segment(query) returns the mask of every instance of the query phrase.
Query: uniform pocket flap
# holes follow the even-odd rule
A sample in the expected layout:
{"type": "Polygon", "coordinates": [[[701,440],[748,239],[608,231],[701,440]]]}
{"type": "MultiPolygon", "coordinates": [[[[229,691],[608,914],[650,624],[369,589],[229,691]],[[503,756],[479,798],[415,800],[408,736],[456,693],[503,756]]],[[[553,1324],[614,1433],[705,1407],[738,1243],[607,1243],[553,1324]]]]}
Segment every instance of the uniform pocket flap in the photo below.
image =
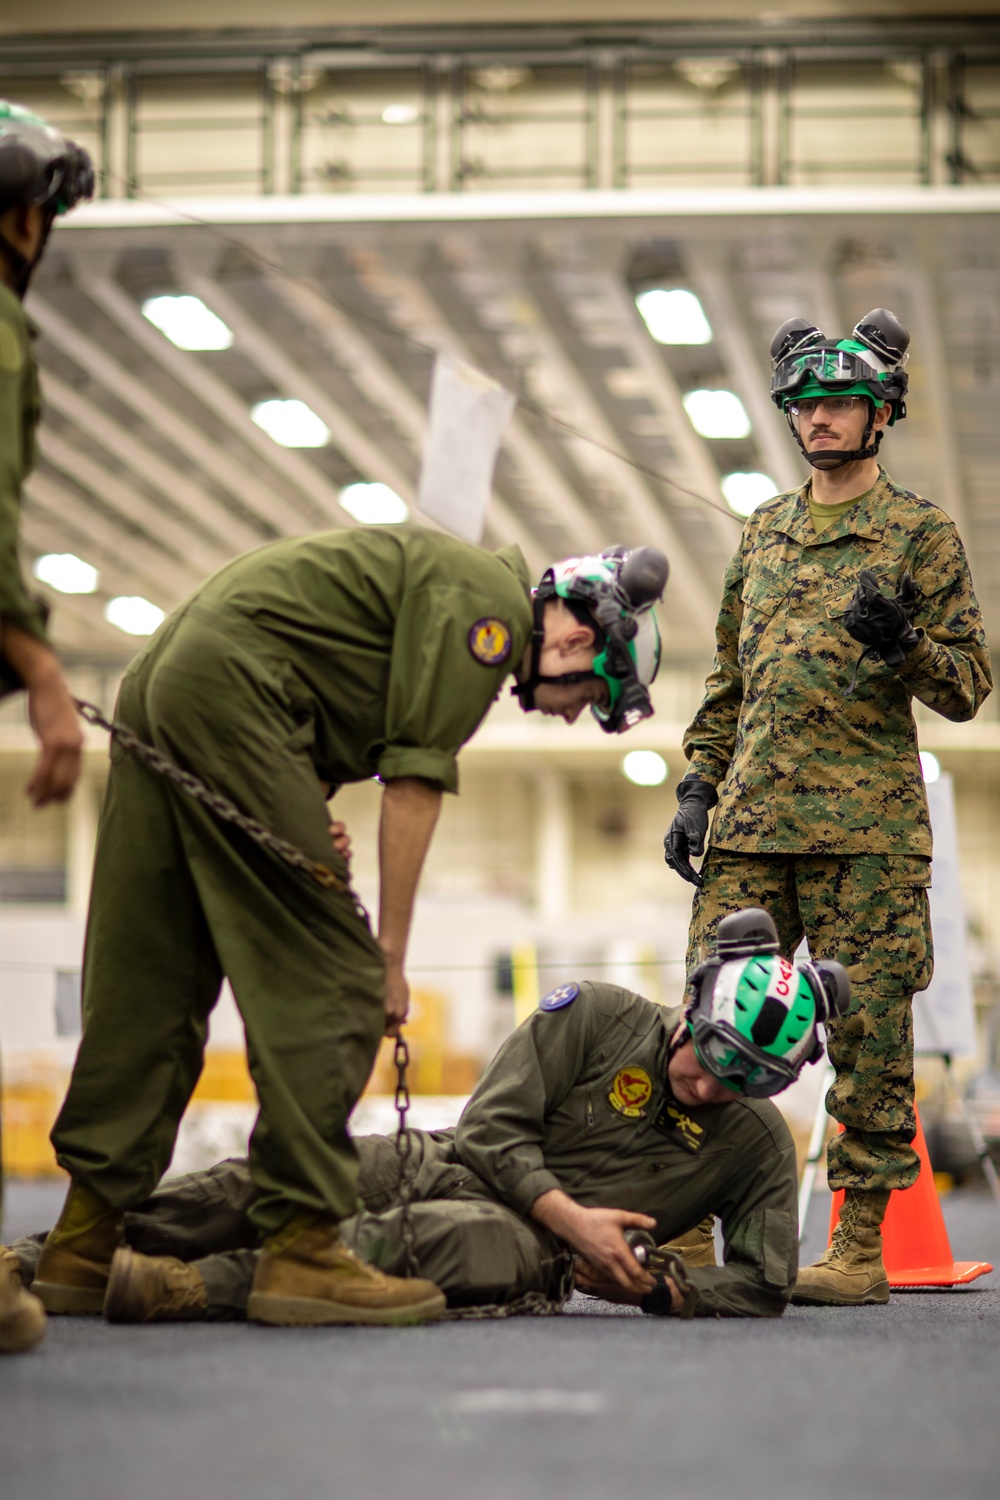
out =
{"type": "Polygon", "coordinates": [[[790,591],[790,586],[787,582],[767,579],[758,575],[745,580],[742,595],[742,601],[745,607],[769,617],[774,613],[790,591]]]}

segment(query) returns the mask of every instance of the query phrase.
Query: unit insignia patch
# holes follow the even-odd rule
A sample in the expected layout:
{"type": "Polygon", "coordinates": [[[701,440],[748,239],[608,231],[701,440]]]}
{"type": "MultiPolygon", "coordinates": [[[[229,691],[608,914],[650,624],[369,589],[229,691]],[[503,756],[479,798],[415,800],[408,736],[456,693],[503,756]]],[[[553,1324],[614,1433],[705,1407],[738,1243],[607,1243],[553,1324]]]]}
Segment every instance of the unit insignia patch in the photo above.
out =
{"type": "Polygon", "coordinates": [[[485,666],[499,666],[506,662],[511,652],[512,642],[510,629],[503,621],[495,617],[486,617],[477,621],[470,630],[468,637],[468,643],[470,651],[475,660],[485,666]]]}
{"type": "Polygon", "coordinates": [[[629,1118],[643,1118],[646,1113],[645,1107],[652,1094],[652,1082],[647,1071],[639,1066],[629,1066],[618,1071],[611,1091],[608,1096],[609,1102],[616,1111],[629,1118]]]}

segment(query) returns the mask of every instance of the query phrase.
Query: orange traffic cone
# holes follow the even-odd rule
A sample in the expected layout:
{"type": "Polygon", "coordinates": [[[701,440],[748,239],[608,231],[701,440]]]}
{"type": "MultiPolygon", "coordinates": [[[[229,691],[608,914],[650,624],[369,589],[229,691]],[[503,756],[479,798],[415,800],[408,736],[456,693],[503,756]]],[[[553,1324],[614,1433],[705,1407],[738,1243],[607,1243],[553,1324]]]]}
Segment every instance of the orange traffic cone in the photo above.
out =
{"type": "MultiPolygon", "coordinates": [[[[890,1288],[941,1287],[967,1283],[994,1270],[990,1263],[954,1261],[918,1113],[916,1135],[913,1143],[921,1162],[920,1177],[911,1188],[892,1192],[882,1227],[883,1257],[890,1288]]],[[[830,1227],[831,1239],[838,1220],[844,1192],[833,1193],[830,1227]]]]}

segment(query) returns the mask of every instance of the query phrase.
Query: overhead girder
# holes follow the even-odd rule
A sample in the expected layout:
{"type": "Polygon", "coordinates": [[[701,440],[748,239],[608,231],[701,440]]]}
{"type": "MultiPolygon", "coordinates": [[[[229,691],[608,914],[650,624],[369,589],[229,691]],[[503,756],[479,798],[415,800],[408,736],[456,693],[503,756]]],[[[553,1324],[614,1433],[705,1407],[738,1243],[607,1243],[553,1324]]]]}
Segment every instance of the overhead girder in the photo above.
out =
{"type": "MultiPolygon", "coordinates": [[[[529,336],[537,364],[546,369],[548,386],[561,392],[561,406],[572,413],[572,424],[610,448],[621,447],[620,437],[551,326],[524,278],[509,270],[492,270],[486,255],[468,257],[480,276],[488,275],[495,296],[505,299],[512,323],[529,336]]],[[[684,595],[696,619],[707,630],[715,621],[716,605],[682,538],[641,474],[604,449],[592,445],[581,448],[578,440],[566,444],[575,465],[585,464],[621,495],[634,540],[661,547],[671,560],[676,590],[684,595]]]]}
{"type": "MultiPolygon", "coordinates": [[[[502,447],[535,498],[535,507],[552,518],[553,523],[561,528],[571,551],[598,551],[615,539],[603,534],[595,518],[589,513],[578,495],[515,411],[503,433],[502,447]]],[[[387,318],[441,352],[472,365],[478,363],[419,279],[395,268],[374,251],[366,250],[363,264],[358,269],[359,277],[385,309],[387,318]]]]}
{"type": "Polygon", "coordinates": [[[153,540],[126,529],[87,502],[74,487],[60,481],[43,465],[28,478],[24,489],[29,502],[24,515],[30,516],[36,505],[53,524],[69,528],[69,536],[92,543],[96,554],[83,559],[98,566],[103,558],[115,559],[151,601],[164,608],[171,608],[197,586],[203,576],[185,560],[175,559],[153,540]]]}
{"type": "MultiPolygon", "coordinates": [[[[279,496],[256,478],[251,466],[236,461],[139,378],[45,300],[33,292],[30,311],[52,343],[124,405],[165,438],[199,470],[209,476],[238,501],[241,509],[233,514],[240,520],[241,512],[253,514],[262,539],[281,531],[280,521],[283,509],[288,515],[290,529],[304,529],[301,514],[282,504],[279,496]]],[[[87,281],[85,290],[140,348],[156,357],[162,353],[160,346],[186,358],[146,321],[124,291],[108,281],[87,281]]]]}
{"type": "MultiPolygon", "coordinates": [[[[427,425],[427,410],[410,388],[345,312],[333,305],[318,287],[300,278],[292,279],[273,271],[267,275],[271,289],[286,307],[317,335],[339,367],[348,375],[357,391],[396,428],[418,458],[422,455],[427,425]]],[[[545,564],[544,550],[494,487],[486,523],[495,543],[513,542],[520,546],[531,567],[539,573],[545,564]]]]}

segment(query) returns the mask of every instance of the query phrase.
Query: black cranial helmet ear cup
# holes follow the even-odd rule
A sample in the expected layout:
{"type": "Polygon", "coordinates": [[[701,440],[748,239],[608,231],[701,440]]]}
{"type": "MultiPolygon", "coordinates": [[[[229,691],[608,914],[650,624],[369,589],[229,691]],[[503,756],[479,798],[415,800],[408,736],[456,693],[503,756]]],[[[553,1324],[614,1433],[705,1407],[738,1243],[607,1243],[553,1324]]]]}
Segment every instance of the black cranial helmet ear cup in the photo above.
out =
{"type": "Polygon", "coordinates": [[[898,366],[903,360],[910,343],[910,334],[896,315],[886,308],[877,308],[864,315],[854,327],[853,337],[868,347],[881,360],[891,368],[898,366]]]}
{"type": "Polygon", "coordinates": [[[770,344],[770,355],[773,365],[798,350],[809,347],[824,340],[824,334],[808,320],[800,317],[795,317],[787,320],[778,328],[770,344]]]}
{"type": "Polygon", "coordinates": [[[665,554],[658,548],[648,546],[635,549],[626,555],[619,578],[619,583],[633,606],[637,608],[651,604],[663,595],[669,573],[669,565],[665,554]]]}
{"type": "Polygon", "coordinates": [[[813,994],[816,1005],[816,1018],[819,1023],[825,1024],[842,1016],[848,1011],[851,999],[851,983],[845,967],[835,960],[820,960],[800,966],[813,994]]]}
{"type": "Polygon", "coordinates": [[[717,930],[716,947],[719,958],[727,960],[762,953],[778,953],[779,941],[775,925],[769,914],[761,908],[748,908],[731,914],[720,920],[717,930]]]}

